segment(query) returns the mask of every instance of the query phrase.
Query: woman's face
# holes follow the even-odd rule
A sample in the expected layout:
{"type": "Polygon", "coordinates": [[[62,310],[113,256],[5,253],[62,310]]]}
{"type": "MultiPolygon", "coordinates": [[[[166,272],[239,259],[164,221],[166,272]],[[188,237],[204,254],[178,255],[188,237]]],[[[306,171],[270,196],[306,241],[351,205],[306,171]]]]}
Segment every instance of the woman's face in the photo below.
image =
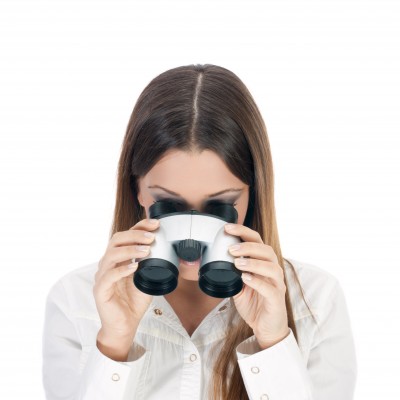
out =
{"type": "MultiPolygon", "coordinates": [[[[206,150],[200,153],[191,153],[178,150],[171,150],[143,177],[138,180],[138,200],[145,209],[147,218],[149,218],[149,208],[155,201],[169,199],[186,204],[188,210],[194,209],[200,212],[204,212],[207,203],[211,201],[222,201],[234,204],[238,214],[238,224],[243,224],[247,210],[249,198],[249,187],[231,173],[218,155],[212,151],[206,150]],[[215,194],[227,190],[225,193],[215,194]]],[[[192,266],[180,259],[179,275],[181,279],[192,280],[198,280],[199,261],[192,266]]]]}

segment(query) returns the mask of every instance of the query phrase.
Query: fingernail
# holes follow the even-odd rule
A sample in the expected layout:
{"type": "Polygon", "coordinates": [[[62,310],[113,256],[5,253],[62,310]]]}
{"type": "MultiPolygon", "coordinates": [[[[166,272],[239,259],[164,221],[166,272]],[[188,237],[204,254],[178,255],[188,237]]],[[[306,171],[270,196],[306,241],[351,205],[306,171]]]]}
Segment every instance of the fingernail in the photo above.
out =
{"type": "Polygon", "coordinates": [[[237,258],[239,259],[235,259],[235,264],[241,266],[243,266],[247,264],[247,262],[246,258],[237,258]]]}
{"type": "Polygon", "coordinates": [[[235,228],[235,225],[233,224],[226,224],[225,227],[226,229],[231,230],[235,228]]]}
{"type": "Polygon", "coordinates": [[[158,224],[159,220],[155,219],[149,219],[149,223],[154,225],[158,224]]]}
{"type": "Polygon", "coordinates": [[[139,245],[135,247],[138,249],[137,250],[141,251],[146,252],[150,250],[150,247],[145,245],[139,245]]]}
{"type": "Polygon", "coordinates": [[[239,249],[240,249],[240,244],[236,244],[229,247],[230,252],[231,251],[235,251],[239,249]]]}
{"type": "Polygon", "coordinates": [[[149,232],[145,232],[144,235],[145,237],[152,238],[155,236],[153,233],[149,232]]]}
{"type": "Polygon", "coordinates": [[[252,276],[250,274],[246,273],[242,273],[241,277],[242,277],[243,280],[247,280],[248,281],[252,280],[252,276]]]}
{"type": "Polygon", "coordinates": [[[130,264],[126,267],[129,269],[133,269],[137,267],[138,263],[139,262],[135,262],[130,264]]]}

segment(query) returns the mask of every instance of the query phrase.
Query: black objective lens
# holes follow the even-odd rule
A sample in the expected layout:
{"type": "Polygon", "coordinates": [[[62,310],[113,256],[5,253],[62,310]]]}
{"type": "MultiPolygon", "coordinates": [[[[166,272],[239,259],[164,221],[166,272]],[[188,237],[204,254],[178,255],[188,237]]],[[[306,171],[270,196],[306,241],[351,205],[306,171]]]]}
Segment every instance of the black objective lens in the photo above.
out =
{"type": "Polygon", "coordinates": [[[179,271],[175,265],[166,260],[157,258],[151,258],[140,261],[137,271],[135,271],[133,279],[135,286],[143,292],[152,295],[163,295],[172,292],[177,287],[179,271]]]}

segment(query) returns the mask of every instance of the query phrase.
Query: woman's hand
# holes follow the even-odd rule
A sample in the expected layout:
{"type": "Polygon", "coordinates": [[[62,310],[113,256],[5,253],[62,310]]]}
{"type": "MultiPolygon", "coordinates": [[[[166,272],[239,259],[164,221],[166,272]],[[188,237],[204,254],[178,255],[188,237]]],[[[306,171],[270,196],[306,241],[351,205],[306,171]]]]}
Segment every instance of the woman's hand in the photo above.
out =
{"type": "Polygon", "coordinates": [[[272,247],[263,243],[259,233],[243,225],[237,224],[232,224],[234,228],[230,230],[225,224],[225,232],[240,237],[243,241],[240,245],[240,250],[228,250],[235,258],[235,267],[243,272],[242,277],[244,284],[242,291],[233,297],[237,309],[240,315],[253,330],[255,336],[261,348],[265,349],[277,343],[289,335],[288,319],[285,300],[286,286],[284,282],[284,274],[272,247]],[[239,261],[246,260],[246,265],[240,265],[239,261]],[[238,258],[241,256],[247,256],[250,258],[238,258]],[[252,278],[247,281],[246,277],[252,278]]]}
{"type": "Polygon", "coordinates": [[[106,250],[98,265],[98,269],[95,276],[95,283],[93,289],[96,304],[102,324],[102,336],[121,338],[133,336],[141,319],[150,305],[153,296],[143,293],[134,285],[132,275],[137,270],[138,264],[132,263],[133,259],[143,258],[149,254],[150,245],[155,239],[144,236],[147,231],[153,231],[159,227],[159,221],[152,225],[148,219],[144,219],[128,230],[115,233],[110,240],[106,250]],[[140,250],[143,244],[149,249],[144,252],[140,250]]]}

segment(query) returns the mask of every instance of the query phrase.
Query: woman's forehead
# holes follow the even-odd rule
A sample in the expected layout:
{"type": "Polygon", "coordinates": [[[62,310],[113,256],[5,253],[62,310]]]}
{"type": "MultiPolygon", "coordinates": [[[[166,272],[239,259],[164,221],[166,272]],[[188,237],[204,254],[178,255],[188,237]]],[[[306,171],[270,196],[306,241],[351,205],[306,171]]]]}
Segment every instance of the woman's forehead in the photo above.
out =
{"type": "Polygon", "coordinates": [[[161,187],[165,188],[173,192],[177,195],[183,196],[183,192],[188,193],[194,191],[204,191],[207,197],[223,190],[230,189],[243,189],[244,185],[242,181],[232,174],[220,157],[216,153],[206,150],[201,153],[191,153],[180,151],[168,154],[157,162],[153,167],[141,180],[143,189],[152,186],[153,191],[162,191],[161,187]]]}

